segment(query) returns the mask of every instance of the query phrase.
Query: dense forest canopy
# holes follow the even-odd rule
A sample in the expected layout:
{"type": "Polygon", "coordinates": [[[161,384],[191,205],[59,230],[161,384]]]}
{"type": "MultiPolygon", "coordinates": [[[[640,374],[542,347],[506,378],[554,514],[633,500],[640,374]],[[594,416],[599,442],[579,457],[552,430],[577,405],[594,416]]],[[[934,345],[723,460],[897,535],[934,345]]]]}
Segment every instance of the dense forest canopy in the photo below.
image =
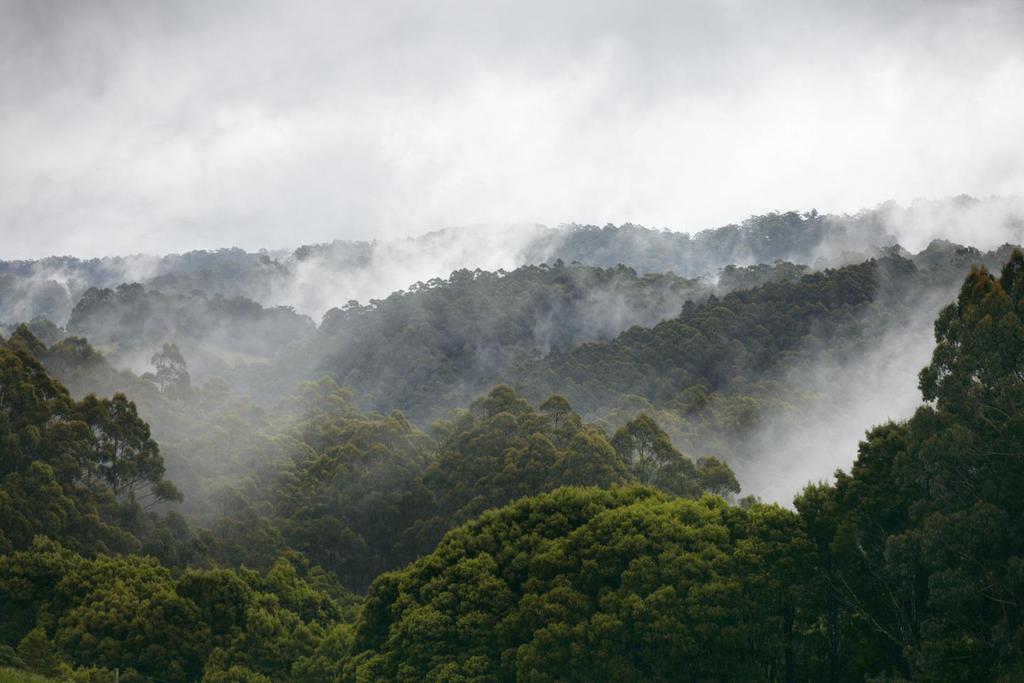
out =
{"type": "MultiPolygon", "coordinates": [[[[243,470],[250,454],[266,450],[251,443],[258,429],[297,383],[327,376],[356,390],[355,401],[363,409],[387,414],[398,409],[422,429],[502,382],[538,404],[553,394],[564,394],[588,421],[597,422],[610,434],[643,411],[654,417],[679,448],[698,457],[724,457],[754,486],[765,477],[764,444],[779,441],[770,431],[790,434],[814,421],[839,420],[847,408],[826,380],[802,376],[825,363],[855,365],[893,330],[912,329],[922,340],[930,336],[931,319],[971,262],[995,262],[1009,251],[982,252],[938,242],[910,259],[894,254],[853,266],[814,272],[788,263],[724,269],[719,285],[667,275],[640,276],[626,266],[608,269],[562,264],[523,267],[507,273],[461,271],[364,305],[353,303],[329,313],[319,327],[290,311],[216,297],[166,295],[137,286],[95,291],[76,308],[73,328],[105,343],[98,346],[42,320],[26,326],[47,348],[42,360],[77,396],[123,392],[135,399],[165,451],[173,477],[186,492],[209,487],[231,466],[243,470]],[[180,357],[170,363],[162,348],[171,343],[180,357]],[[193,391],[175,397],[176,386],[185,379],[193,391]],[[141,376],[109,366],[133,367],[141,376]]],[[[205,505],[206,496],[188,496],[187,507],[205,505]]],[[[846,441],[852,446],[862,425],[854,424],[846,441]]],[[[920,352],[908,362],[925,362],[923,343],[920,352]]],[[[788,497],[792,484],[774,494],[788,497]]]]}
{"type": "MultiPolygon", "coordinates": [[[[667,275],[641,277],[629,268],[600,269],[579,265],[524,267],[508,273],[461,272],[364,305],[353,303],[329,313],[316,331],[303,325],[293,341],[269,358],[220,370],[233,389],[270,411],[289,386],[327,374],[356,391],[356,401],[364,408],[385,414],[398,409],[422,429],[499,383],[506,383],[537,404],[554,394],[563,394],[583,416],[611,433],[643,411],[653,416],[681,449],[697,456],[720,456],[757,479],[766,476],[758,461],[776,433],[805,429],[810,421],[840,420],[849,407],[817,367],[869,364],[879,345],[898,332],[915,334],[907,363],[924,363],[932,319],[972,262],[997,262],[1008,250],[986,253],[937,243],[910,259],[894,254],[860,264],[810,273],[789,263],[728,269],[733,282],[749,276],[755,287],[735,290],[667,275]]],[[[201,386],[211,375],[194,340],[180,344],[194,383],[201,386]]],[[[159,412],[145,412],[156,431],[175,439],[179,429],[164,430],[159,412]]],[[[115,383],[95,387],[76,382],[84,390],[130,390],[115,383]]],[[[847,441],[852,449],[862,425],[853,424],[847,441]]],[[[214,455],[199,452],[192,458],[200,462],[214,455]]],[[[198,337],[210,349],[212,337],[198,337]]],[[[827,476],[830,465],[815,475],[827,476]]]]}
{"type": "MultiPolygon", "coordinates": [[[[290,277],[376,271],[382,254],[450,248],[460,237],[442,232],[402,245],[333,243],[282,253],[215,252],[149,259],[49,260],[0,265],[0,496],[0,664],[76,681],[271,681],[1014,680],[1024,675],[1024,506],[1024,255],[1009,245],[988,252],[937,240],[915,254],[896,246],[881,209],[852,216],[776,213],[692,236],[628,226],[535,229],[509,270],[454,269],[378,298],[338,302],[317,322],[273,298],[290,277]],[[794,480],[782,504],[762,502],[756,472],[787,467],[768,443],[781,435],[851,419],[834,367],[880,383],[869,363],[917,333],[930,340],[907,356],[921,367],[913,411],[857,426],[864,439],[830,481],[794,480]]],[[[889,383],[855,400],[886,404],[889,383]]]]}
{"type": "MultiPolygon", "coordinates": [[[[169,458],[167,466],[184,492],[221,485],[221,473],[249,461],[257,426],[276,413],[298,383],[328,376],[353,390],[360,409],[387,414],[397,409],[422,430],[501,382],[538,404],[555,394],[564,395],[582,416],[611,434],[642,412],[653,417],[683,452],[728,460],[748,488],[784,502],[794,484],[783,450],[796,447],[800,463],[812,458],[825,436],[794,439],[794,434],[821,432],[821,425],[844,422],[844,442],[852,448],[863,423],[908,414],[914,401],[908,371],[895,372],[884,394],[900,397],[865,412],[873,367],[881,355],[899,359],[907,368],[923,363],[932,319],[972,263],[995,267],[1009,255],[1009,245],[990,253],[937,240],[915,255],[897,247],[874,249],[875,259],[825,270],[785,261],[723,266],[714,278],[643,272],[627,266],[598,267],[560,261],[495,272],[462,269],[365,303],[350,301],[327,312],[319,325],[286,307],[267,307],[252,299],[203,292],[175,293],[136,283],[84,290],[63,327],[41,317],[26,322],[29,330],[47,349],[44,363],[78,398],[122,392],[134,399],[169,458]],[[182,378],[194,389],[187,400],[170,400],[182,378]],[[224,425],[232,425],[233,438],[224,437],[224,425]],[[830,383],[837,372],[848,379],[830,383]]],[[[856,225],[883,225],[886,208],[844,219],[816,214],[771,214],[694,237],[699,243],[725,244],[742,234],[765,249],[760,257],[797,252],[841,232],[869,242],[878,231],[857,237],[856,225]]],[[[558,234],[578,236],[596,261],[600,248],[580,235],[599,234],[604,245],[648,244],[650,254],[667,254],[659,240],[683,238],[629,226],[622,229],[571,228],[558,234]]],[[[216,273],[216,259],[211,255],[165,259],[168,269],[216,273]]],[[[208,507],[205,496],[188,496],[187,507],[208,507]]],[[[330,249],[310,247],[298,251],[303,260],[330,249]]],[[[803,476],[826,476],[829,466],[803,471],[803,476]]],[[[229,253],[236,267],[247,262],[238,249],[229,253]]],[[[451,248],[449,238],[434,234],[426,239],[451,248]]]]}

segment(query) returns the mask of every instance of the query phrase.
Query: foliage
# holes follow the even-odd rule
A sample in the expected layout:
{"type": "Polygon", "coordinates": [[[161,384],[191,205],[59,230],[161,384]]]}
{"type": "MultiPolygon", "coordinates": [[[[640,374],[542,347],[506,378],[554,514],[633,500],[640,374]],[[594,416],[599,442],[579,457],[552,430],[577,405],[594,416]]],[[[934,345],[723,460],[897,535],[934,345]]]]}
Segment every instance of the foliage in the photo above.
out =
{"type": "MultiPolygon", "coordinates": [[[[792,511],[747,498],[730,505],[740,486],[722,456],[733,456],[770,410],[794,410],[809,398],[782,387],[780,377],[805,363],[855,352],[981,253],[938,242],[911,260],[896,253],[857,265],[811,273],[789,263],[722,270],[726,286],[757,286],[707,297],[707,283],[560,263],[492,274],[464,270],[381,301],[333,312],[316,333],[291,313],[132,286],[86,296],[72,328],[108,331],[126,314],[137,315],[156,372],[141,376],[115,369],[84,337],[65,337],[42,319],[15,329],[0,350],[0,663],[73,680],[104,681],[117,669],[124,681],[553,680],[1016,680],[1024,676],[1024,321],[1024,255],[1012,253],[998,275],[976,268],[935,324],[937,346],[919,382],[925,402],[910,420],[871,428],[850,471],[804,489],[792,511]],[[307,336],[281,353],[281,365],[245,375],[257,385],[294,374],[328,350],[330,376],[303,384],[271,410],[281,386],[259,406],[238,398],[224,382],[196,382],[174,335],[210,321],[188,321],[194,305],[240,321],[236,333],[295,323],[307,336]],[[663,322],[618,333],[627,317],[585,330],[581,322],[623,304],[638,316],[661,317],[683,297],[693,298],[663,322]],[[186,517],[173,508],[180,496],[168,473],[199,494],[186,517]],[[159,305],[173,310],[174,330],[144,321],[159,305]],[[426,432],[394,405],[407,405],[420,421],[446,414],[426,432]],[[345,589],[368,590],[361,606],[345,589]],[[498,378],[509,379],[469,402],[498,378]]],[[[807,253],[836,225],[815,215],[782,214],[692,241],[688,253],[752,249],[760,259],[792,253],[760,237],[777,234],[807,253]]],[[[566,243],[601,255],[602,229],[580,229],[566,243]]],[[[646,245],[674,241],[637,229],[631,232],[646,245]]]]}
{"type": "Polygon", "coordinates": [[[19,670],[4,667],[0,667],[0,683],[56,683],[56,679],[51,678],[19,670]]]}
{"type": "Polygon", "coordinates": [[[1022,608],[1024,553],[1024,506],[1020,495],[1024,481],[1021,445],[1024,439],[1024,258],[1018,250],[1011,257],[998,278],[979,268],[969,274],[957,300],[943,311],[935,325],[937,343],[931,364],[921,372],[921,391],[929,402],[906,423],[884,425],[870,432],[849,475],[840,473],[834,486],[808,488],[796,503],[817,545],[822,584],[827,596],[832,669],[838,674],[881,669],[903,677],[930,680],[1013,680],[1024,674],[1024,612],[1022,608]]]}
{"type": "MultiPolygon", "coordinates": [[[[151,354],[156,367],[158,384],[163,388],[171,378],[165,373],[173,368],[180,370],[182,352],[189,356],[195,373],[202,379],[230,375],[234,366],[266,362],[272,356],[313,332],[315,326],[310,319],[285,306],[266,308],[251,299],[239,297],[229,299],[219,295],[209,296],[200,291],[184,294],[165,293],[133,283],[119,285],[113,289],[90,288],[84,292],[71,313],[66,326],[67,334],[88,338],[93,345],[110,345],[112,358],[131,362],[136,357],[148,358],[151,354]],[[176,358],[167,343],[180,350],[176,358]]],[[[178,383],[183,379],[179,371],[172,378],[178,383]]]]}
{"type": "Polygon", "coordinates": [[[25,332],[0,346],[0,516],[0,551],[27,547],[36,534],[49,534],[83,550],[120,552],[140,549],[145,538],[161,522],[144,509],[150,503],[180,499],[180,493],[163,477],[164,469],[158,446],[151,437],[148,425],[139,418],[134,404],[121,393],[104,400],[91,395],[75,402],[60,383],[52,380],[30,351],[31,335],[25,332]]]}
{"type": "Polygon", "coordinates": [[[720,494],[739,493],[740,487],[728,466],[715,458],[701,458],[696,465],[674,448],[668,436],[650,417],[643,413],[616,431],[611,443],[619,455],[629,467],[638,481],[683,496],[695,496],[704,490],[720,494]]]}
{"type": "Polygon", "coordinates": [[[720,499],[670,499],[644,488],[602,490],[569,488],[517,502],[449,533],[435,551],[399,573],[384,574],[373,584],[356,628],[352,657],[341,680],[609,680],[675,680],[681,675],[693,680],[780,680],[794,649],[801,647],[797,624],[804,616],[798,605],[801,560],[810,549],[796,515],[774,507],[730,508],[720,499]]]}
{"type": "Polygon", "coordinates": [[[687,300],[706,295],[707,288],[695,280],[687,280],[670,274],[641,276],[626,266],[602,269],[558,262],[551,265],[525,266],[510,272],[455,271],[447,280],[436,278],[363,306],[354,301],[342,308],[328,311],[317,333],[315,354],[325,356],[320,367],[343,384],[353,388],[377,410],[399,409],[421,422],[443,417],[450,408],[467,403],[474,396],[495,382],[517,362],[587,340],[606,339],[635,324],[651,324],[676,313],[687,300]]]}
{"type": "Polygon", "coordinates": [[[190,569],[177,578],[151,557],[99,555],[91,559],[74,553],[54,541],[38,537],[30,548],[0,557],[0,601],[15,608],[0,615],[2,642],[15,643],[22,666],[52,675],[78,667],[73,676],[87,680],[90,666],[96,671],[120,669],[123,680],[159,681],[218,680],[230,680],[242,668],[253,673],[249,680],[325,680],[347,648],[343,606],[301,577],[297,566],[282,555],[265,575],[251,570],[190,569]]]}
{"type": "MultiPolygon", "coordinates": [[[[375,576],[431,550],[446,530],[487,510],[517,499],[568,485],[608,486],[636,481],[636,475],[597,428],[583,423],[565,399],[554,395],[536,409],[505,386],[496,387],[450,421],[437,423],[428,437],[397,413],[385,416],[358,411],[350,394],[328,378],[304,385],[295,400],[299,413],[276,440],[290,458],[254,480],[255,489],[243,497],[268,512],[283,544],[300,551],[353,589],[364,590],[375,576]]],[[[734,476],[724,463],[707,461],[696,465],[672,448],[676,472],[653,483],[678,495],[697,496],[726,482],[725,489],[739,491],[734,476]]],[[[249,539],[253,524],[231,522],[231,516],[222,521],[249,539]]],[[[242,506],[243,519],[251,518],[250,508],[242,506]]],[[[227,543],[231,534],[217,532],[227,543]]]]}

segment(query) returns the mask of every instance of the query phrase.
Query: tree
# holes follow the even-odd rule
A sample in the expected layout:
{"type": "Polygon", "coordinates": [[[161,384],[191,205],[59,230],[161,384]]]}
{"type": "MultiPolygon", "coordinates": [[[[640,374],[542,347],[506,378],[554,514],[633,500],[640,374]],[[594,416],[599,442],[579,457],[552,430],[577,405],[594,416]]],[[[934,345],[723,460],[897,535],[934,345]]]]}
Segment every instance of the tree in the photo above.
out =
{"type": "Polygon", "coordinates": [[[741,489],[729,466],[714,457],[700,458],[696,466],[691,460],[674,448],[668,435],[644,412],[618,430],[612,439],[612,443],[620,457],[628,464],[635,477],[642,483],[649,484],[676,495],[694,497],[706,490],[720,495],[738,493],[741,489]]]}
{"type": "Polygon", "coordinates": [[[713,457],[703,457],[697,459],[696,468],[696,475],[699,488],[703,491],[722,496],[735,495],[740,493],[741,487],[731,468],[725,462],[713,457]]]}
{"type": "Polygon", "coordinates": [[[146,423],[139,417],[135,405],[120,393],[107,400],[90,395],[78,402],[72,399],[62,384],[51,378],[29,349],[45,353],[26,330],[0,346],[0,468],[0,550],[26,549],[38,533],[68,541],[75,548],[101,550],[138,550],[141,538],[162,525],[157,517],[146,515],[140,505],[182,499],[174,484],[164,479],[164,461],[146,423]]]}
{"type": "Polygon", "coordinates": [[[1024,504],[1019,493],[1024,485],[1024,463],[1020,456],[1024,435],[1024,256],[1015,250],[997,279],[983,269],[974,269],[965,280],[957,301],[942,311],[935,327],[937,344],[930,364],[920,374],[924,404],[907,423],[882,425],[869,432],[850,473],[838,473],[835,486],[809,488],[796,503],[817,546],[818,566],[825,588],[831,678],[870,671],[929,680],[1011,680],[1024,673],[1021,567],[1024,563],[1024,504]]]}
{"type": "Polygon", "coordinates": [[[802,631],[815,618],[798,603],[809,546],[796,515],[780,508],[757,505],[746,511],[732,508],[710,495],[698,501],[670,498],[644,486],[609,490],[566,488],[514,502],[449,532],[434,551],[399,572],[382,575],[371,587],[355,629],[351,658],[345,664],[341,680],[617,680],[783,680],[796,678],[802,631]]]}
{"type": "Polygon", "coordinates": [[[165,342],[159,351],[152,356],[151,362],[156,369],[155,377],[161,392],[169,392],[175,394],[180,394],[190,389],[190,376],[187,370],[186,362],[178,347],[175,343],[169,343],[165,342]]]}
{"type": "Polygon", "coordinates": [[[38,626],[33,629],[22,639],[17,648],[18,656],[28,669],[45,676],[56,676],[60,670],[60,662],[55,653],[53,645],[47,637],[45,630],[38,626]]]}
{"type": "Polygon", "coordinates": [[[133,495],[145,487],[147,494],[156,500],[180,500],[180,493],[162,479],[164,467],[157,443],[152,439],[149,427],[138,415],[135,405],[123,394],[117,393],[110,399],[100,399],[90,394],[78,406],[78,416],[87,424],[93,439],[92,447],[86,454],[87,462],[83,462],[83,467],[90,478],[86,482],[90,484],[93,471],[108,484],[115,496],[133,495]]]}

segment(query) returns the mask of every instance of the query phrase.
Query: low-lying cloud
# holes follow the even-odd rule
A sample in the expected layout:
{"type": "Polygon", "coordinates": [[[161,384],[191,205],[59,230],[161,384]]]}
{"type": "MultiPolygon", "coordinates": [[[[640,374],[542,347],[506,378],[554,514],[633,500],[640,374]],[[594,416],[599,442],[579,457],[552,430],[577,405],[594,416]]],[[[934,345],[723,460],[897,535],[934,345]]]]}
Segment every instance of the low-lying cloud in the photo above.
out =
{"type": "Polygon", "coordinates": [[[1024,6],[1010,2],[699,2],[571,2],[423,3],[116,2],[9,0],[0,4],[0,206],[3,258],[175,251],[231,245],[274,248],[334,239],[392,238],[452,225],[632,222],[691,231],[784,206],[853,211],[888,197],[905,204],[920,196],[1013,194],[1024,187],[1024,92],[1024,6]]]}
{"type": "Polygon", "coordinates": [[[953,282],[948,287],[922,291],[920,296],[912,297],[913,306],[905,308],[906,316],[899,324],[889,324],[861,350],[842,359],[831,358],[792,372],[785,381],[788,385],[817,393],[818,399],[798,416],[786,415],[769,420],[754,441],[756,445],[747,460],[733,463],[746,494],[754,494],[768,501],[786,504],[808,483],[830,480],[837,469],[849,470],[857,455],[858,446],[869,429],[887,422],[907,420],[922,403],[918,382],[918,372],[929,363],[934,345],[934,321],[943,307],[955,299],[958,283],[953,282]]]}

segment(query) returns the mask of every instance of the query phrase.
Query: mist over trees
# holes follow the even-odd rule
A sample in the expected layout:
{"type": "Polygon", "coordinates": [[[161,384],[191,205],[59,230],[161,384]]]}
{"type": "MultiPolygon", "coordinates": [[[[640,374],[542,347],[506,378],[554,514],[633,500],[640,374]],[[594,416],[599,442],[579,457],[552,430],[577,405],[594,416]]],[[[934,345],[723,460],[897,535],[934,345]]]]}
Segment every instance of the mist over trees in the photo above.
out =
{"type": "Polygon", "coordinates": [[[971,246],[986,250],[1024,241],[1024,208],[1018,198],[1006,197],[973,198],[964,195],[942,200],[918,200],[905,207],[890,202],[850,215],[789,211],[752,216],[744,221],[691,234],[630,224],[597,226],[572,224],[553,228],[518,224],[505,229],[449,228],[402,240],[364,242],[346,241],[303,245],[289,250],[247,252],[236,247],[159,256],[143,254],[87,259],[56,255],[34,260],[0,260],[0,325],[27,322],[39,315],[63,327],[77,302],[88,289],[116,289],[118,285],[137,283],[164,294],[189,296],[198,291],[227,299],[248,298],[266,307],[289,306],[317,321],[328,310],[353,299],[364,303],[460,269],[511,270],[519,266],[559,261],[611,268],[624,264],[643,274],[672,272],[684,278],[715,277],[725,267],[770,264],[780,260],[822,268],[856,263],[897,245],[917,252],[934,240],[960,241],[969,234],[971,246]]]}
{"type": "MultiPolygon", "coordinates": [[[[335,301],[318,322],[281,302],[283,292],[325,302],[337,292],[330,279],[381,273],[381,257],[456,248],[463,236],[445,231],[404,243],[308,245],[291,253],[201,252],[180,256],[78,261],[69,257],[0,266],[0,451],[0,663],[62,679],[147,681],[580,680],[1014,680],[1024,674],[1022,451],[1024,436],[1024,256],[1011,245],[963,246],[937,238],[915,253],[897,245],[892,206],[849,217],[782,212],[692,236],[628,226],[531,230],[506,270],[459,267],[363,300],[335,301]],[[865,437],[828,482],[794,478],[782,504],[759,500],[763,467],[789,472],[767,441],[844,419],[836,368],[876,381],[867,364],[907,327],[935,339],[921,353],[917,410],[859,426],[865,437]],[[326,277],[319,295],[302,288],[326,277]]],[[[838,445],[817,442],[821,461],[836,462],[838,445]]],[[[886,402],[880,388],[863,400],[886,402]]]]}
{"type": "Polygon", "coordinates": [[[0,0],[0,683],[1024,683],[1024,1],[812,2],[808,0],[393,2],[269,2],[0,0]]]}

